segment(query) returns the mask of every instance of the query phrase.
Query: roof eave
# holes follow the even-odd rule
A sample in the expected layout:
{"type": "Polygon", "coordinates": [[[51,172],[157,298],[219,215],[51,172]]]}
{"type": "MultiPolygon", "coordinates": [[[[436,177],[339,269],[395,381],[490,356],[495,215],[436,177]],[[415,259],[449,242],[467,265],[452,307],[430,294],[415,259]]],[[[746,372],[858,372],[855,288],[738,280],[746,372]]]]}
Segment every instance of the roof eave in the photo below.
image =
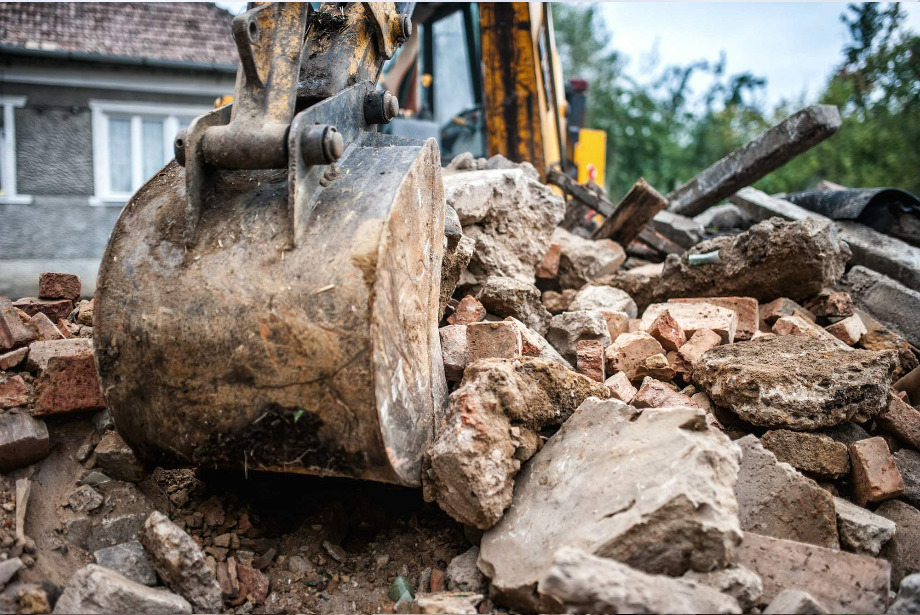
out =
{"type": "Polygon", "coordinates": [[[170,68],[222,74],[234,74],[237,69],[236,65],[147,58],[116,56],[84,52],[78,52],[59,50],[34,49],[16,46],[0,45],[0,55],[7,55],[51,58],[113,65],[142,66],[160,68],[170,68]]]}

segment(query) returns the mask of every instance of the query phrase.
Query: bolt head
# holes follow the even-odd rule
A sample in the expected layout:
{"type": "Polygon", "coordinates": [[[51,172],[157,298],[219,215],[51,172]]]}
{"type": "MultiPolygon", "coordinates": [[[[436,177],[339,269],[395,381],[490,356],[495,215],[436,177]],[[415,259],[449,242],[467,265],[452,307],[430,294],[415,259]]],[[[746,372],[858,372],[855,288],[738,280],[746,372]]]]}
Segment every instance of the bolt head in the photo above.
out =
{"type": "Polygon", "coordinates": [[[324,133],[323,138],[323,152],[327,162],[331,163],[337,161],[342,155],[345,149],[343,137],[334,127],[328,127],[324,133]]]}
{"type": "Polygon", "coordinates": [[[389,122],[397,116],[399,112],[399,103],[398,98],[388,91],[383,92],[382,107],[383,105],[383,114],[386,122],[389,122]]]}

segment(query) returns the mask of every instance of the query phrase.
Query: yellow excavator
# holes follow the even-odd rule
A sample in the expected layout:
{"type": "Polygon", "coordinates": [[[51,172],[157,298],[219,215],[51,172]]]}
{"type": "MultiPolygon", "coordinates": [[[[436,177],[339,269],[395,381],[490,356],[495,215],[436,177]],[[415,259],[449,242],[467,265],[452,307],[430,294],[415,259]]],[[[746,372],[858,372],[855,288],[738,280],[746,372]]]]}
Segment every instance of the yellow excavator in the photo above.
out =
{"type": "MultiPolygon", "coordinates": [[[[466,147],[449,129],[462,126],[478,105],[487,153],[533,162],[538,169],[567,165],[564,113],[548,11],[530,3],[480,5],[478,35],[472,5],[458,5],[466,37],[483,60],[481,99],[473,88],[471,109],[437,107],[453,96],[450,68],[459,69],[454,57],[438,60],[439,30],[457,12],[455,5],[417,6],[417,28],[405,3],[263,3],[256,3],[233,20],[232,30],[240,58],[233,102],[195,119],[175,140],[175,158],[136,193],[123,210],[108,243],[99,273],[94,321],[97,368],[107,405],[121,434],[143,460],[163,466],[225,467],[352,477],[416,486],[420,481],[420,461],[443,411],[446,392],[438,336],[438,291],[444,239],[445,211],[439,144],[466,147]],[[416,139],[424,123],[451,116],[430,138],[416,139]],[[405,99],[378,85],[386,61],[391,61],[383,81],[405,99]]],[[[465,68],[472,79],[478,65],[471,55],[465,68]]]]}

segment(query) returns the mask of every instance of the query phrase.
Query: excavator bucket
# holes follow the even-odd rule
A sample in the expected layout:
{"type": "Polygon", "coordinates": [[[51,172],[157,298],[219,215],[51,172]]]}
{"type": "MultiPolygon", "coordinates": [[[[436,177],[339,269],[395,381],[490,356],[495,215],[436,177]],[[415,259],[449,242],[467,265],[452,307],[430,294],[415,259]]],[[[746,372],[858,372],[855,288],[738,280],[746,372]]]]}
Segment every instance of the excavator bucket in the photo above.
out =
{"type": "Polygon", "coordinates": [[[438,145],[379,134],[376,126],[393,116],[394,99],[368,81],[410,26],[392,3],[325,6],[311,15],[307,4],[261,4],[233,21],[242,60],[233,104],[198,118],[176,139],[177,158],[141,188],[125,207],[110,238],[99,274],[94,323],[97,366],[105,398],[119,432],[144,460],[166,466],[227,467],[362,478],[414,486],[420,482],[420,460],[444,405],[446,386],[440,361],[437,319],[445,208],[438,145]]]}

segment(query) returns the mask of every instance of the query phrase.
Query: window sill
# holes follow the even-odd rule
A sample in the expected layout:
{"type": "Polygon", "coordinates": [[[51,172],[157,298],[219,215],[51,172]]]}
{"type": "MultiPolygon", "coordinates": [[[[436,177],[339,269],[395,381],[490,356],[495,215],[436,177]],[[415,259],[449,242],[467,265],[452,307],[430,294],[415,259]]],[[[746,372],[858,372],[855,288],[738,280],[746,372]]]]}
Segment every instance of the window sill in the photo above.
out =
{"type": "Polygon", "coordinates": [[[33,196],[29,195],[0,195],[0,205],[31,205],[33,202],[33,196]]]}
{"type": "Polygon", "coordinates": [[[131,197],[104,196],[106,197],[91,196],[88,200],[89,205],[101,207],[123,207],[131,197]]]}

